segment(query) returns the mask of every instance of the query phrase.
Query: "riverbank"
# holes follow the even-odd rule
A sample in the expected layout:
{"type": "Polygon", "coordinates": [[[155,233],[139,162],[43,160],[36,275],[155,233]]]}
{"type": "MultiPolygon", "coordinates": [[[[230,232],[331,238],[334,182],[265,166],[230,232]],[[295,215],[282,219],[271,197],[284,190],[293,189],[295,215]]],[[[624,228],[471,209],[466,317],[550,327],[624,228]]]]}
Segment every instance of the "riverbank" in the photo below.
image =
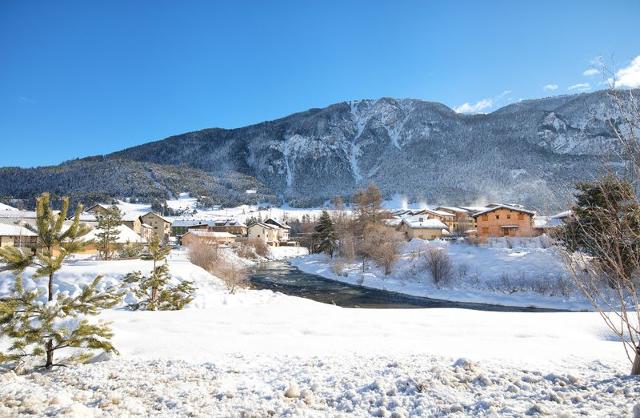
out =
{"type": "Polygon", "coordinates": [[[483,303],[507,306],[530,307],[578,311],[590,311],[593,307],[574,286],[559,257],[552,248],[542,248],[530,242],[520,246],[509,248],[498,242],[493,246],[474,246],[465,244],[445,242],[429,242],[415,239],[402,246],[400,259],[394,266],[392,274],[387,276],[372,262],[367,263],[363,273],[361,260],[350,261],[339,259],[332,259],[322,253],[292,259],[291,264],[304,272],[321,276],[328,279],[369,288],[387,290],[414,296],[468,303],[483,303]],[[446,284],[436,285],[425,266],[424,251],[428,246],[440,248],[447,252],[452,264],[451,278],[446,284]]]}

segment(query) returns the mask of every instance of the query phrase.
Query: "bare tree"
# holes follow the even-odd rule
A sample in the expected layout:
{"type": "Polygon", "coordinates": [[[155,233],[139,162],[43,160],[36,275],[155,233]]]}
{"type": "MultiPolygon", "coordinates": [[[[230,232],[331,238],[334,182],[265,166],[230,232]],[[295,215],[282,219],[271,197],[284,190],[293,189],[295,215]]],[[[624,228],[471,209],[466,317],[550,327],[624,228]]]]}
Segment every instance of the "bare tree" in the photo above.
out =
{"type": "Polygon", "coordinates": [[[453,272],[453,267],[448,254],[445,249],[431,246],[428,246],[424,252],[426,267],[431,274],[435,284],[439,286],[446,283],[451,279],[453,272]]]}
{"type": "Polygon", "coordinates": [[[610,123],[618,140],[617,157],[626,164],[624,172],[610,171],[595,182],[578,185],[580,191],[577,204],[573,207],[574,216],[558,234],[562,254],[576,284],[598,312],[609,329],[622,340],[627,356],[632,364],[631,375],[640,375],[640,302],[638,293],[640,284],[640,202],[638,191],[640,176],[640,145],[638,136],[640,131],[640,106],[633,90],[617,90],[612,82],[610,95],[618,113],[618,118],[610,123]]]}
{"type": "Polygon", "coordinates": [[[382,225],[370,224],[365,228],[363,241],[361,250],[363,259],[370,258],[383,268],[385,275],[389,275],[392,271],[392,267],[399,257],[399,246],[404,240],[402,234],[392,228],[382,225]]]}

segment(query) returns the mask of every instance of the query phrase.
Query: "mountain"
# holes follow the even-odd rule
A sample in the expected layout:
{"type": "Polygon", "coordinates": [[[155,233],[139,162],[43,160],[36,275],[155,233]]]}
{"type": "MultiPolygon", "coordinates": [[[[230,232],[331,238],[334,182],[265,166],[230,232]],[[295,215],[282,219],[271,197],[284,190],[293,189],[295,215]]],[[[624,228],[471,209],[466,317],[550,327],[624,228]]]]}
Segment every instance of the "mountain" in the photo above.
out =
{"type": "Polygon", "coordinates": [[[480,200],[518,202],[542,209],[558,209],[569,203],[575,181],[592,178],[603,166],[604,159],[615,151],[617,142],[612,126],[622,122],[608,91],[594,93],[562,96],[517,102],[488,114],[471,115],[459,114],[442,104],[418,100],[385,98],[338,103],[322,109],[313,109],[276,120],[236,129],[208,129],[174,136],[107,155],[68,162],[59,166],[31,169],[0,169],[0,195],[25,196],[49,187],[59,193],[86,193],[98,191],[111,196],[144,198],[173,195],[180,191],[211,195],[218,202],[231,204],[248,200],[243,188],[259,188],[261,199],[286,202],[299,206],[316,205],[336,195],[348,195],[358,188],[373,182],[379,186],[387,197],[397,194],[432,204],[471,204],[480,200]]]}

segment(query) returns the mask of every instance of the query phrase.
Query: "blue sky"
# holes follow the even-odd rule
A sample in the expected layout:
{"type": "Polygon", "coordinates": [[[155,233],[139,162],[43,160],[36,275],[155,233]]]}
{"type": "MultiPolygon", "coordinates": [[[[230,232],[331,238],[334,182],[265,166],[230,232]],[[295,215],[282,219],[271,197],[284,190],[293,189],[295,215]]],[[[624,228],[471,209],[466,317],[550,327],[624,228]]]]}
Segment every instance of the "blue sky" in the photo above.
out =
{"type": "Polygon", "coordinates": [[[441,102],[460,111],[490,111],[515,100],[599,89],[602,76],[585,74],[596,57],[626,70],[632,83],[638,80],[640,61],[639,41],[640,1],[630,1],[372,1],[120,1],[98,2],[3,0],[0,9],[0,166],[31,166],[53,164],[72,158],[105,153],[179,133],[210,127],[238,127],[345,100],[382,97],[415,98],[441,102]]]}

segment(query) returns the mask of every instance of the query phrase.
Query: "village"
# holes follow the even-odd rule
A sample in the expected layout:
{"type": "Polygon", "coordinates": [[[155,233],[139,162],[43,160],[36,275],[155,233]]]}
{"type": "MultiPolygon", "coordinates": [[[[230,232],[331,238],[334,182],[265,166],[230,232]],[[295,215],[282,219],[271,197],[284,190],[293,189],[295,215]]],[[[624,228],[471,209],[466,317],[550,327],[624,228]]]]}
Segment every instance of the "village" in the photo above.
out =
{"type": "MultiPolygon", "coordinates": [[[[485,206],[437,206],[432,209],[390,209],[384,212],[385,224],[402,233],[407,240],[418,238],[424,240],[465,240],[476,243],[486,243],[493,238],[529,238],[549,234],[571,216],[571,210],[551,215],[541,215],[518,204],[506,204],[492,203],[485,206]]],[[[270,247],[289,246],[299,246],[306,236],[302,231],[293,231],[285,219],[268,218],[263,220],[250,217],[246,214],[234,218],[222,215],[176,216],[167,216],[151,211],[142,214],[138,211],[123,212],[118,230],[118,245],[147,243],[155,235],[162,243],[187,246],[196,243],[209,243],[228,246],[253,238],[261,240],[270,247]]],[[[3,203],[0,207],[0,247],[13,246],[37,250],[36,219],[36,211],[20,210],[3,203]]],[[[84,211],[80,216],[81,222],[93,228],[98,226],[98,216],[110,210],[109,204],[95,204],[84,211]]],[[[97,254],[97,247],[89,245],[83,250],[87,254],[97,254]]],[[[93,233],[86,236],[87,242],[95,237],[93,233]]]]}

